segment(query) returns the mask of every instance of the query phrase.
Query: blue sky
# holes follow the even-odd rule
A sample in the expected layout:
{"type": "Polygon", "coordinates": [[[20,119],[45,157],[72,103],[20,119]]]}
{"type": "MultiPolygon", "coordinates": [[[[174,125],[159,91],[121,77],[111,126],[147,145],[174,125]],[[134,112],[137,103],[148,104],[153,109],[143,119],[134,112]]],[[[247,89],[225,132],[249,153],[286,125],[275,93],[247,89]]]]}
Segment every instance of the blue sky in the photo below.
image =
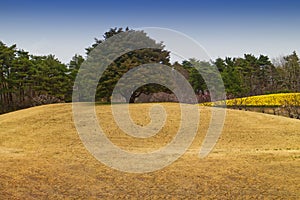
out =
{"type": "Polygon", "coordinates": [[[94,37],[101,38],[104,32],[113,27],[127,27],[133,28],[146,27],[158,27],[169,28],[189,35],[204,47],[212,58],[231,56],[241,56],[245,53],[262,54],[268,55],[272,58],[288,54],[295,50],[300,54],[300,1],[259,0],[245,1],[220,1],[215,0],[197,1],[187,0],[183,1],[151,0],[139,1],[135,0],[121,1],[60,1],[56,0],[50,1],[39,1],[3,0],[0,7],[0,40],[9,45],[16,43],[18,47],[26,50],[33,54],[45,55],[50,53],[55,55],[64,62],[68,62],[75,53],[84,54],[84,48],[92,44],[94,37]]]}

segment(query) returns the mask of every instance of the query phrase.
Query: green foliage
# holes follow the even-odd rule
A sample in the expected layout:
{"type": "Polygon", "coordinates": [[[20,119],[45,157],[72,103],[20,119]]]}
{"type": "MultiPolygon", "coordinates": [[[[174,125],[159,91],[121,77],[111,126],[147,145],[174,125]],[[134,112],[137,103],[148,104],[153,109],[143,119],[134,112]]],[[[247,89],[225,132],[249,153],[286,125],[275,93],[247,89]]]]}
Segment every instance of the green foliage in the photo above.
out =
{"type": "MultiPolygon", "coordinates": [[[[105,53],[96,46],[103,44],[102,43],[106,40],[117,34],[125,32],[129,34],[123,34],[124,39],[120,40],[117,38],[112,41],[115,45],[111,45],[105,50],[109,53],[109,57],[117,56],[111,52],[117,52],[121,48],[138,46],[153,47],[151,48],[144,48],[128,52],[119,56],[109,64],[109,65],[103,73],[99,81],[97,88],[96,99],[98,100],[103,99],[109,102],[113,91],[118,81],[124,74],[133,69],[143,64],[158,63],[169,66],[169,52],[163,49],[164,47],[162,43],[157,43],[152,39],[147,36],[143,31],[139,31],[129,30],[127,27],[124,32],[122,28],[114,28],[105,33],[103,40],[95,39],[95,43],[90,47],[86,49],[88,58],[87,59],[98,61],[97,57],[99,57],[105,53]]],[[[154,84],[147,84],[145,87],[141,87],[137,90],[133,92],[130,99],[127,99],[128,102],[133,102],[139,95],[143,93],[147,94],[160,91],[165,91],[165,88],[159,86],[154,84]]],[[[125,97],[129,97],[126,93],[126,85],[124,85],[124,93],[120,95],[125,97]]],[[[131,77],[132,81],[141,77],[131,77]]],[[[84,74],[88,76],[88,73],[84,74]]],[[[123,50],[126,52],[126,49],[123,50]]]]}
{"type": "MultiPolygon", "coordinates": [[[[197,61],[195,59],[191,59],[188,61],[183,61],[182,64],[182,68],[186,70],[187,70],[188,75],[185,75],[188,77],[186,77],[189,81],[189,82],[193,88],[196,94],[202,93],[203,94],[206,89],[207,91],[207,87],[203,78],[199,72],[193,65],[194,63],[195,65],[197,61]]],[[[199,65],[203,64],[205,63],[199,63],[199,65]]],[[[184,73],[180,71],[181,70],[177,70],[179,71],[182,73],[184,73]]],[[[208,64],[210,63],[206,63],[204,64],[208,64]]],[[[176,67],[179,68],[181,67],[176,67]]]]}
{"type": "MultiPolygon", "coordinates": [[[[282,92],[300,92],[300,63],[298,55],[295,52],[282,58],[282,62],[278,65],[274,66],[268,56],[262,55],[256,57],[251,54],[246,54],[241,58],[218,58],[213,62],[199,61],[194,59],[190,59],[179,63],[170,64],[170,52],[164,49],[163,43],[158,43],[149,37],[142,31],[131,30],[127,27],[126,29],[120,28],[113,28],[103,34],[103,39],[95,39],[95,43],[86,49],[86,57],[79,55],[75,55],[70,62],[66,65],[60,62],[54,55],[42,56],[34,56],[23,50],[17,49],[15,45],[8,46],[0,41],[0,113],[6,112],[35,105],[36,99],[44,99],[45,102],[60,101],[71,101],[72,97],[73,88],[83,87],[79,99],[82,101],[90,101],[89,94],[91,94],[90,88],[84,88],[88,80],[96,79],[95,89],[97,87],[96,100],[102,100],[109,102],[113,91],[117,83],[123,75],[143,64],[159,63],[172,68],[182,74],[190,83],[197,95],[207,95],[209,89],[219,89],[217,88],[208,88],[209,85],[219,86],[223,83],[217,83],[219,75],[223,80],[228,97],[244,97],[248,96],[282,92]],[[86,62],[92,66],[79,81],[79,85],[73,85],[81,65],[86,62]],[[95,71],[99,58],[96,57],[100,54],[106,61],[102,65],[108,64],[99,81],[99,72],[95,71]],[[117,38],[112,45],[106,47],[104,41],[110,40],[112,37],[124,33],[129,33],[122,36],[127,38],[117,38]],[[140,46],[146,47],[136,50],[129,50],[140,46]],[[126,52],[119,55],[110,52],[122,52],[126,52]],[[110,53],[108,58],[105,53],[110,53]],[[48,96],[50,100],[47,101],[48,96]]],[[[162,92],[171,93],[169,89],[157,84],[147,84],[134,91],[126,100],[133,103],[140,94],[149,94],[164,91],[162,92]]],[[[147,79],[147,74],[141,74],[130,77],[130,82],[134,82],[139,79],[147,79]]],[[[129,89],[125,83],[120,92],[124,97],[128,97],[129,89]]]]}
{"type": "Polygon", "coordinates": [[[66,93],[69,88],[71,80],[67,74],[67,67],[52,55],[46,56],[33,56],[22,50],[17,50],[15,45],[8,47],[0,41],[0,113],[6,112],[31,106],[34,104],[34,99],[40,95],[46,94],[61,100],[65,100],[66,93]]]}
{"type": "Polygon", "coordinates": [[[220,72],[223,79],[226,90],[228,96],[235,97],[251,96],[256,95],[260,95],[270,93],[276,93],[282,91],[298,92],[300,89],[300,83],[298,78],[295,78],[300,76],[299,69],[299,60],[295,52],[293,54],[283,58],[285,61],[283,65],[276,67],[274,66],[267,56],[261,55],[258,58],[250,54],[245,54],[243,58],[225,58],[224,60],[220,58],[216,59],[215,64],[220,72]]]}

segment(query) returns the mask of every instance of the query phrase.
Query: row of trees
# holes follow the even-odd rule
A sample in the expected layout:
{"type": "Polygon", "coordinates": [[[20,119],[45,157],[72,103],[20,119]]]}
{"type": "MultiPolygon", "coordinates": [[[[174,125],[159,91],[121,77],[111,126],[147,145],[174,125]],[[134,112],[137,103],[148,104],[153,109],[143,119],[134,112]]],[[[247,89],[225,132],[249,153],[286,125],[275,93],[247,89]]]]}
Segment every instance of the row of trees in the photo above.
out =
{"type": "Polygon", "coordinates": [[[72,80],[68,72],[68,68],[52,55],[44,56],[37,56],[31,55],[27,52],[16,48],[16,45],[8,46],[1,42],[0,43],[0,113],[28,107],[45,103],[51,103],[66,100],[70,100],[72,80]]]}
{"type": "MultiPolygon", "coordinates": [[[[75,78],[81,65],[85,60],[93,59],[93,56],[97,56],[97,46],[117,34],[128,32],[134,35],[127,34],[127,44],[114,44],[115,48],[108,51],[117,51],[120,46],[144,46],[152,46],[153,48],[144,48],[128,52],[114,60],[104,72],[98,83],[97,87],[96,100],[100,100],[109,102],[114,88],[120,78],[128,71],[142,64],[151,63],[159,63],[172,68],[180,72],[190,83],[201,101],[208,101],[209,92],[203,78],[193,66],[201,68],[204,73],[217,73],[212,70],[212,66],[216,66],[220,73],[223,80],[227,94],[229,98],[280,92],[300,92],[300,67],[298,55],[294,52],[290,55],[284,57],[275,62],[271,62],[269,58],[263,55],[256,57],[250,54],[245,54],[243,58],[231,58],[227,57],[224,59],[219,58],[214,61],[209,62],[192,59],[180,63],[176,62],[172,64],[170,62],[170,52],[164,49],[163,43],[157,43],[146,35],[143,31],[136,31],[128,29],[114,28],[104,34],[103,39],[95,39],[95,43],[90,47],[86,48],[86,56],[75,55],[69,63],[65,64],[59,61],[54,55],[42,56],[31,55],[27,52],[16,48],[16,45],[8,46],[0,41],[0,113],[8,112],[14,110],[47,103],[64,102],[68,102],[72,100],[72,93],[75,78]],[[141,40],[145,44],[139,44],[141,40]]],[[[141,94],[150,94],[159,92],[172,93],[166,88],[156,84],[147,84],[134,92],[126,100],[133,103],[141,94]]],[[[79,101],[86,100],[83,94],[79,101]]],[[[124,94],[124,98],[129,95],[124,94]]]]}
{"type": "Polygon", "coordinates": [[[292,54],[279,59],[279,62],[274,62],[272,63],[268,57],[263,55],[256,57],[250,54],[245,54],[243,58],[230,58],[228,57],[224,59],[218,58],[214,63],[217,67],[220,72],[224,82],[227,93],[235,97],[258,95],[271,93],[288,92],[300,92],[300,64],[298,55],[294,51],[292,54]]]}
{"type": "MultiPolygon", "coordinates": [[[[201,68],[201,72],[206,74],[211,73],[220,73],[224,84],[228,99],[234,98],[276,93],[300,92],[300,63],[299,58],[295,51],[291,54],[283,57],[277,60],[271,61],[268,56],[262,55],[256,57],[251,54],[245,54],[244,57],[233,58],[229,57],[223,58],[218,58],[214,61],[206,62],[193,59],[180,63],[174,63],[173,66],[186,76],[194,89],[195,93],[199,95],[200,99],[208,93],[206,83],[201,75],[196,68],[201,68]],[[211,70],[217,66],[218,72],[211,70]]],[[[208,80],[213,82],[217,80],[208,80]]]]}

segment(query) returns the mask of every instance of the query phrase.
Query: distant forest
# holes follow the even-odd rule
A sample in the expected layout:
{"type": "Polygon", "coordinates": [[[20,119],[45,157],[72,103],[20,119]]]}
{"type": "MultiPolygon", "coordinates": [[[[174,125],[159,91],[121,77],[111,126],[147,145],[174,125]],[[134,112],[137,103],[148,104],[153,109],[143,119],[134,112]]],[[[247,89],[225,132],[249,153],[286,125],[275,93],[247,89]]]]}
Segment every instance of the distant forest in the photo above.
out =
{"type": "MultiPolygon", "coordinates": [[[[271,61],[269,57],[265,55],[261,55],[257,57],[251,54],[245,54],[244,57],[232,58],[231,57],[221,58],[211,61],[200,61],[192,58],[181,63],[170,63],[170,52],[164,49],[144,49],[134,51],[120,57],[109,66],[100,79],[97,89],[96,100],[103,102],[109,102],[114,87],[121,76],[131,69],[142,64],[154,62],[160,63],[178,70],[190,83],[199,98],[199,102],[209,101],[209,92],[203,79],[193,65],[205,66],[208,69],[213,66],[217,67],[223,79],[227,95],[227,98],[232,98],[283,92],[300,92],[300,66],[299,57],[295,51],[290,54],[271,61]]],[[[55,55],[39,56],[33,55],[21,49],[18,49],[16,45],[8,46],[0,41],[0,113],[4,113],[24,108],[45,104],[71,101],[74,82],[78,71],[81,65],[89,56],[89,54],[95,47],[114,35],[126,31],[135,31],[133,30],[118,28],[113,28],[104,34],[103,39],[95,39],[95,43],[90,47],[86,48],[86,55],[74,55],[70,62],[66,64],[58,60],[55,55]]],[[[158,85],[148,85],[137,90],[127,102],[134,102],[142,94],[150,94],[162,92],[167,94],[171,92],[167,89],[158,85]]],[[[163,44],[157,43],[157,47],[163,47],[163,44]]],[[[146,33],[140,32],[146,37],[146,33]]]]}

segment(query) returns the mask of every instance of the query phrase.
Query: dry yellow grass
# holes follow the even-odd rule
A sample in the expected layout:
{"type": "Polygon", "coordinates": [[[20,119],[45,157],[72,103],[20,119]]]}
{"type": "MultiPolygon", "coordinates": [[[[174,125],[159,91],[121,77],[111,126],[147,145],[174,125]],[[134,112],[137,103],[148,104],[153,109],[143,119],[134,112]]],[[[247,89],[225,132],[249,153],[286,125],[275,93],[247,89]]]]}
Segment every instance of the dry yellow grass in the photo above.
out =
{"type": "MultiPolygon", "coordinates": [[[[161,170],[144,174],[131,174],[114,170],[97,161],[85,148],[79,138],[72,120],[71,104],[58,104],[32,108],[6,114],[0,116],[0,199],[45,199],[97,199],[126,198],[153,199],[157,198],[180,199],[194,198],[217,199],[300,199],[300,121],[281,117],[242,111],[228,110],[223,132],[213,152],[207,157],[203,159],[198,159],[198,153],[202,141],[208,127],[210,116],[210,108],[201,108],[201,123],[196,138],[186,154],[171,165],[161,170]]],[[[159,148],[172,139],[178,127],[179,115],[178,104],[161,104],[166,108],[168,116],[167,123],[157,136],[147,139],[134,139],[124,134],[112,120],[110,105],[97,106],[97,115],[103,120],[101,124],[109,137],[114,143],[125,149],[133,151],[147,151],[159,148]]],[[[153,104],[135,104],[130,106],[133,119],[140,125],[146,125],[150,120],[146,110],[153,104]]]]}

